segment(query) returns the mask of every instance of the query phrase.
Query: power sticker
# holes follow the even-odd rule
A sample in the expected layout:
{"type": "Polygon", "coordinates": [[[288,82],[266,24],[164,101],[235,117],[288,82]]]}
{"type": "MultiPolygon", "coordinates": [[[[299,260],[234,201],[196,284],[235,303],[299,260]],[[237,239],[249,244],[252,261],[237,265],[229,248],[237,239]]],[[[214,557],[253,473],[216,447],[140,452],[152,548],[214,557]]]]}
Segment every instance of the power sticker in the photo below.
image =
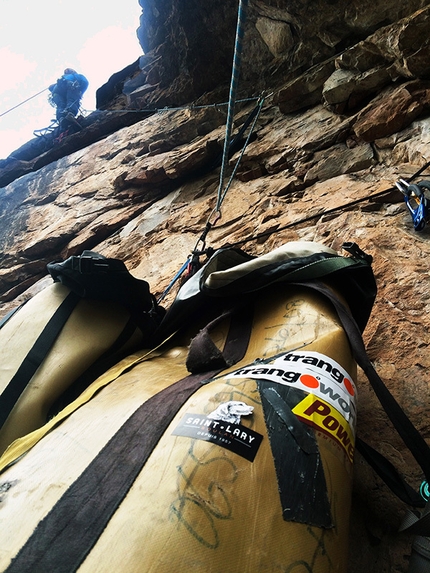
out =
{"type": "Polygon", "coordinates": [[[347,454],[351,462],[353,461],[354,449],[354,436],[349,425],[333,406],[311,394],[309,395],[291,410],[299,419],[325,433],[337,441],[347,454]]]}
{"type": "Polygon", "coordinates": [[[356,413],[356,387],[350,375],[333,359],[317,352],[310,351],[306,352],[291,352],[277,357],[271,362],[258,362],[230,373],[225,377],[234,378],[250,378],[261,379],[296,388],[321,398],[335,408],[345,419],[349,424],[351,432],[355,433],[356,413]]]}

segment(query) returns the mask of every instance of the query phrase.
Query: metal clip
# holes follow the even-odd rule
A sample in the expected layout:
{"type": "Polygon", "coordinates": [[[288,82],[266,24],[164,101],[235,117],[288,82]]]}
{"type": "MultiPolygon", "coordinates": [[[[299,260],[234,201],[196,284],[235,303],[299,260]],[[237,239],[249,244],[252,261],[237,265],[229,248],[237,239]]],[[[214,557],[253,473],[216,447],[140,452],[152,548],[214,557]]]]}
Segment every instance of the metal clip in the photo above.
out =
{"type": "Polygon", "coordinates": [[[404,196],[404,200],[412,218],[414,229],[419,232],[423,230],[429,217],[429,201],[425,195],[423,190],[420,185],[428,188],[428,182],[422,182],[419,184],[410,184],[401,178],[395,185],[404,196]],[[410,202],[414,199],[414,205],[410,202]]]}

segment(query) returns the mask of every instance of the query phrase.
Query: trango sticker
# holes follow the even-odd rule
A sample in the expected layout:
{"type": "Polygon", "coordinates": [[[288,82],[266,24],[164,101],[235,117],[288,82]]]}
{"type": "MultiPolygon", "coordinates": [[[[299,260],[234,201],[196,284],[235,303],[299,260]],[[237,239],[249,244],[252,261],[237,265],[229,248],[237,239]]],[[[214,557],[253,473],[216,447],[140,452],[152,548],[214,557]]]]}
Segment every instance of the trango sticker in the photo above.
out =
{"type": "Polygon", "coordinates": [[[310,394],[292,409],[292,412],[302,421],[318,429],[333,438],[345,451],[350,461],[353,462],[355,443],[353,433],[343,417],[330,404],[310,394]]]}
{"type": "Polygon", "coordinates": [[[348,422],[353,433],[355,432],[356,412],[356,387],[350,375],[333,359],[320,353],[311,351],[305,352],[295,351],[279,356],[271,363],[261,362],[240,369],[226,375],[229,378],[249,378],[262,379],[285,385],[294,387],[321,398],[332,405],[348,422]]]}

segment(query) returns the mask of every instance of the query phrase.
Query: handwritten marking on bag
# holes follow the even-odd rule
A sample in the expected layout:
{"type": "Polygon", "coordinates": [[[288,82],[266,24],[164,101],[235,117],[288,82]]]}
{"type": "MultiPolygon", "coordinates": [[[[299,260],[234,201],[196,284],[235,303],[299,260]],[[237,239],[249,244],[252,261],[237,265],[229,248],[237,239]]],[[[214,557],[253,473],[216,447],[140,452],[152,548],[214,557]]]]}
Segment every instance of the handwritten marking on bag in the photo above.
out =
{"type": "Polygon", "coordinates": [[[334,570],[335,568],[330,552],[330,543],[326,544],[326,538],[328,535],[328,530],[315,528],[307,525],[306,532],[307,534],[306,541],[303,541],[304,545],[308,547],[310,551],[312,551],[311,555],[302,559],[298,559],[289,564],[285,569],[283,573],[312,573],[318,570],[334,570]]]}
{"type": "Polygon", "coordinates": [[[286,303],[285,310],[281,320],[282,326],[278,324],[265,327],[265,340],[269,343],[263,355],[263,357],[281,353],[291,346],[291,340],[299,334],[307,326],[308,318],[303,312],[303,307],[306,303],[305,298],[298,298],[286,303]]]}
{"type": "Polygon", "coordinates": [[[178,498],[170,505],[171,513],[188,531],[199,543],[211,549],[216,549],[220,543],[216,520],[226,520],[232,518],[232,505],[227,492],[231,491],[231,486],[238,477],[238,470],[233,461],[217,454],[217,446],[211,446],[206,452],[198,453],[198,442],[193,440],[187,453],[178,469],[177,490],[178,498]]]}

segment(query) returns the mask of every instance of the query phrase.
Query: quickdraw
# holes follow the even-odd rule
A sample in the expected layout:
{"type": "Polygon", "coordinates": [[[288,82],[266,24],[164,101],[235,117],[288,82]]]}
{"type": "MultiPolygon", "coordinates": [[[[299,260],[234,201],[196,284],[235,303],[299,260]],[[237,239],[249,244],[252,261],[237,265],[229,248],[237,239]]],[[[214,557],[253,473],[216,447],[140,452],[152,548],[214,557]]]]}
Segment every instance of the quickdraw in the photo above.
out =
{"type": "Polygon", "coordinates": [[[401,178],[396,184],[396,186],[403,195],[407,207],[411,215],[415,231],[421,232],[430,220],[430,200],[425,191],[430,192],[430,181],[423,180],[417,184],[411,184],[401,178]]]}

